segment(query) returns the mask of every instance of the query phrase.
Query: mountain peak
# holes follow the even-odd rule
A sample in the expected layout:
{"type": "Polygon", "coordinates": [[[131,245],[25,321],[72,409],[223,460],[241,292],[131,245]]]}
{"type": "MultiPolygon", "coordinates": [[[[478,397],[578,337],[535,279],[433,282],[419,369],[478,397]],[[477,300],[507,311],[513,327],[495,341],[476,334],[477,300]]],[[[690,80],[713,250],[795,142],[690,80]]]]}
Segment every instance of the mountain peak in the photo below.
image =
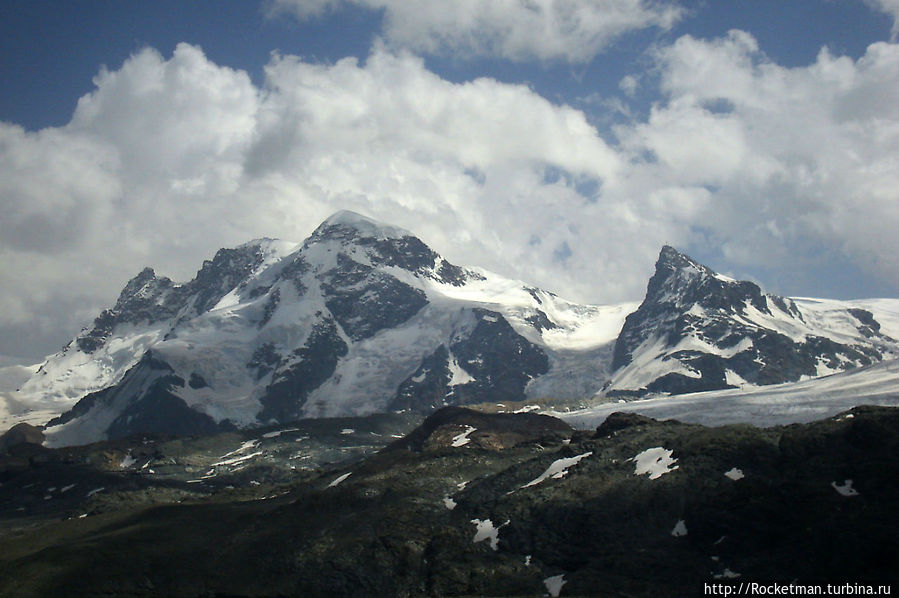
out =
{"type": "Polygon", "coordinates": [[[678,270],[685,270],[689,273],[714,275],[715,273],[710,269],[694,260],[684,253],[669,245],[664,245],[661,250],[656,265],[656,273],[663,271],[671,272],[678,270]]]}
{"type": "Polygon", "coordinates": [[[412,233],[402,228],[386,224],[353,211],[347,210],[340,210],[331,215],[315,230],[310,238],[311,240],[360,238],[389,239],[398,239],[406,237],[415,237],[412,233]]]}

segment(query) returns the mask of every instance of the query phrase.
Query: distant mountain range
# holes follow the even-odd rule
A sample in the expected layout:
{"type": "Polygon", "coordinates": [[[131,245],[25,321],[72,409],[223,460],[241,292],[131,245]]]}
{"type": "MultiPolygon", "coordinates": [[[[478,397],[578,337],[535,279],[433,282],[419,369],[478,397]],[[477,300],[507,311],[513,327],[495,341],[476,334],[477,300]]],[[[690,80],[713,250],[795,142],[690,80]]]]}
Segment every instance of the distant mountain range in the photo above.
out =
{"type": "Polygon", "coordinates": [[[189,283],[177,284],[147,268],[127,283],[117,301],[60,352],[50,357],[17,393],[17,402],[58,414],[46,427],[47,444],[61,447],[144,432],[195,434],[316,417],[357,415],[404,410],[430,412],[442,406],[537,399],[561,401],[601,396],[613,400],[780,383],[818,377],[899,356],[899,300],[835,301],[789,299],[763,293],[756,284],[721,276],[671,247],[663,247],[642,304],[578,305],[544,290],[479,269],[451,264],[411,233],[344,210],[327,219],[301,244],[263,238],[216,254],[189,283]]]}

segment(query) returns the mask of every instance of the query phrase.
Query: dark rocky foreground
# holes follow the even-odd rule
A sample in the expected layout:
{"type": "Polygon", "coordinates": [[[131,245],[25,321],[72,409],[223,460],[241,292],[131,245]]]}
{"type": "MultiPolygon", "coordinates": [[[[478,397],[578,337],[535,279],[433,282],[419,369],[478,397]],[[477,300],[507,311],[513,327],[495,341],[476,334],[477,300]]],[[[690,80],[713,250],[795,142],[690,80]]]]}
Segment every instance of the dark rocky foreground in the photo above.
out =
{"type": "Polygon", "coordinates": [[[834,418],[807,425],[762,429],[746,426],[708,428],[614,413],[597,431],[573,431],[557,419],[531,414],[486,414],[455,408],[439,411],[403,438],[415,423],[400,416],[331,420],[195,439],[138,438],[50,452],[28,443],[13,444],[0,466],[0,596],[537,596],[549,594],[548,578],[563,581],[560,596],[701,596],[704,582],[738,581],[899,583],[899,539],[899,410],[863,406],[834,418]]]}

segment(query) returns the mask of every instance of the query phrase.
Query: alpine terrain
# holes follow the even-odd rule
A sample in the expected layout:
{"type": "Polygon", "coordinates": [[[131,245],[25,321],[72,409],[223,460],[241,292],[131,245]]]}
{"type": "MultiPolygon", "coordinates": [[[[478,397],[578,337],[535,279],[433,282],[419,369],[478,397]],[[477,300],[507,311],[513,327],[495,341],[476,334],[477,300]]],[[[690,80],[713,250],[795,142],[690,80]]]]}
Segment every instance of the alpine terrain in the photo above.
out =
{"type": "Polygon", "coordinates": [[[667,246],[662,249],[642,304],[626,320],[616,342],[611,367],[615,373],[607,388],[610,396],[644,395],[648,392],[678,394],[748,386],[776,384],[832,374],[898,356],[899,345],[891,333],[899,337],[896,321],[897,302],[844,302],[792,299],[765,293],[753,282],[735,280],[719,274],[667,246]],[[881,322],[889,325],[889,334],[881,322]]]}
{"type": "Polygon", "coordinates": [[[444,406],[533,400],[558,407],[587,400],[611,401],[794,382],[870,365],[899,355],[899,301],[842,302],[790,299],[763,293],[757,285],[724,277],[666,245],[662,250],[642,304],[578,305],[544,290],[474,267],[461,267],[448,262],[411,233],[344,210],[328,218],[301,244],[264,238],[217,252],[188,283],[178,284],[147,267],[126,284],[114,306],[104,311],[59,353],[50,357],[17,392],[17,401],[52,417],[44,430],[46,446],[66,446],[125,437],[135,433],[200,434],[313,418],[405,411],[427,413],[444,406]]]}
{"type": "Polygon", "coordinates": [[[899,548],[899,441],[899,305],[899,300],[838,301],[783,298],[713,272],[670,247],[663,247],[642,304],[578,305],[541,289],[476,268],[452,265],[409,232],[343,211],[326,220],[301,244],[265,239],[220,251],[183,285],[145,269],[127,283],[116,303],[41,367],[8,372],[13,381],[29,376],[14,396],[21,421],[0,436],[0,596],[695,596],[757,579],[803,587],[852,582],[852,594],[875,593],[899,581],[894,558],[899,548]]]}
{"type": "Polygon", "coordinates": [[[520,399],[537,394],[573,398],[591,395],[608,379],[612,344],[631,305],[587,306],[573,304],[545,291],[478,269],[453,266],[409,232],[344,211],[329,217],[302,245],[266,239],[219,251],[187,284],[177,284],[147,268],[126,284],[117,302],[59,353],[51,357],[22,388],[21,395],[66,412],[48,423],[47,445],[79,444],[141,432],[198,433],[315,417],[407,410],[427,412],[441,406],[520,399]]]}

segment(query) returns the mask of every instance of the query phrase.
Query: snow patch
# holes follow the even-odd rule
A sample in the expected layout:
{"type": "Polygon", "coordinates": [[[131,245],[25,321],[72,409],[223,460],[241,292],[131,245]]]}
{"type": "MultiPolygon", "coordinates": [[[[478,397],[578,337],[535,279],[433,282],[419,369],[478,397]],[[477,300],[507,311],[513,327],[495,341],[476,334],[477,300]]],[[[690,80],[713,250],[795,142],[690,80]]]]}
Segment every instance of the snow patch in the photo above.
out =
{"type": "Polygon", "coordinates": [[[564,578],[564,574],[560,574],[560,575],[549,577],[543,580],[544,585],[546,588],[548,593],[554,598],[558,597],[562,588],[567,582],[564,578]]]}
{"type": "Polygon", "coordinates": [[[831,486],[842,496],[849,497],[858,496],[859,492],[852,487],[853,483],[853,479],[846,479],[842,485],[837,485],[836,481],[831,482],[831,486]]]}
{"type": "Polygon", "coordinates": [[[687,535],[687,528],[684,520],[679,520],[671,531],[671,535],[675,537],[682,537],[687,535]]]}
{"type": "MultiPolygon", "coordinates": [[[[687,367],[677,359],[663,359],[672,350],[668,345],[667,335],[661,334],[646,339],[633,353],[633,360],[627,365],[616,372],[609,389],[614,390],[628,389],[632,390],[644,388],[653,381],[667,374],[678,374],[688,377],[697,378],[702,377],[700,373],[687,367]]],[[[684,339],[681,344],[685,344],[689,339],[684,339]]]]}
{"type": "Polygon", "coordinates": [[[224,459],[212,464],[214,466],[231,466],[240,464],[253,458],[264,454],[264,451],[258,451],[246,455],[234,457],[229,459],[224,459]]]}
{"type": "Polygon", "coordinates": [[[469,383],[475,380],[467,371],[460,366],[456,358],[451,353],[448,358],[448,366],[451,375],[449,383],[450,387],[469,383]]]}
{"type": "Polygon", "coordinates": [[[728,385],[733,386],[738,388],[742,388],[746,385],[751,385],[751,384],[735,372],[729,369],[725,369],[725,380],[728,385]]]}
{"type": "Polygon", "coordinates": [[[290,432],[299,431],[299,428],[293,428],[291,429],[287,429],[269,432],[262,435],[262,438],[274,438],[279,436],[282,434],[290,432]]]}
{"type": "Polygon", "coordinates": [[[725,476],[734,481],[735,481],[745,478],[743,471],[735,467],[730,470],[724,473],[725,476]]]}
{"type": "Polygon", "coordinates": [[[352,473],[353,472],[349,472],[340,476],[331,482],[327,487],[328,488],[336,487],[337,486],[348,478],[352,473]]]}
{"type": "Polygon", "coordinates": [[[560,479],[568,474],[568,468],[577,464],[583,459],[592,455],[592,451],[572,457],[559,459],[553,462],[539,477],[520,487],[525,488],[537,485],[549,478],[560,479]]]}
{"type": "Polygon", "coordinates": [[[256,439],[244,442],[239,448],[234,450],[223,455],[220,459],[226,458],[232,455],[238,454],[247,450],[254,448],[258,445],[259,441],[256,439]]]}
{"type": "Polygon", "coordinates": [[[485,540],[489,540],[491,549],[495,551],[498,550],[498,534],[499,528],[495,527],[490,519],[483,520],[477,519],[472,519],[471,523],[476,525],[476,533],[472,541],[474,544],[485,540]]]}
{"type": "Polygon", "coordinates": [[[662,447],[655,447],[644,450],[633,458],[628,461],[635,461],[635,475],[641,475],[648,474],[651,480],[657,479],[663,475],[678,469],[679,466],[673,465],[678,461],[672,457],[673,450],[669,450],[662,447]]]}
{"type": "Polygon", "coordinates": [[[451,446],[457,448],[469,444],[470,440],[469,435],[477,429],[471,426],[466,426],[466,430],[463,432],[453,437],[451,446]]]}
{"type": "Polygon", "coordinates": [[[443,503],[446,509],[451,510],[453,510],[457,505],[457,503],[450,497],[444,497],[443,499],[443,503]]]}

